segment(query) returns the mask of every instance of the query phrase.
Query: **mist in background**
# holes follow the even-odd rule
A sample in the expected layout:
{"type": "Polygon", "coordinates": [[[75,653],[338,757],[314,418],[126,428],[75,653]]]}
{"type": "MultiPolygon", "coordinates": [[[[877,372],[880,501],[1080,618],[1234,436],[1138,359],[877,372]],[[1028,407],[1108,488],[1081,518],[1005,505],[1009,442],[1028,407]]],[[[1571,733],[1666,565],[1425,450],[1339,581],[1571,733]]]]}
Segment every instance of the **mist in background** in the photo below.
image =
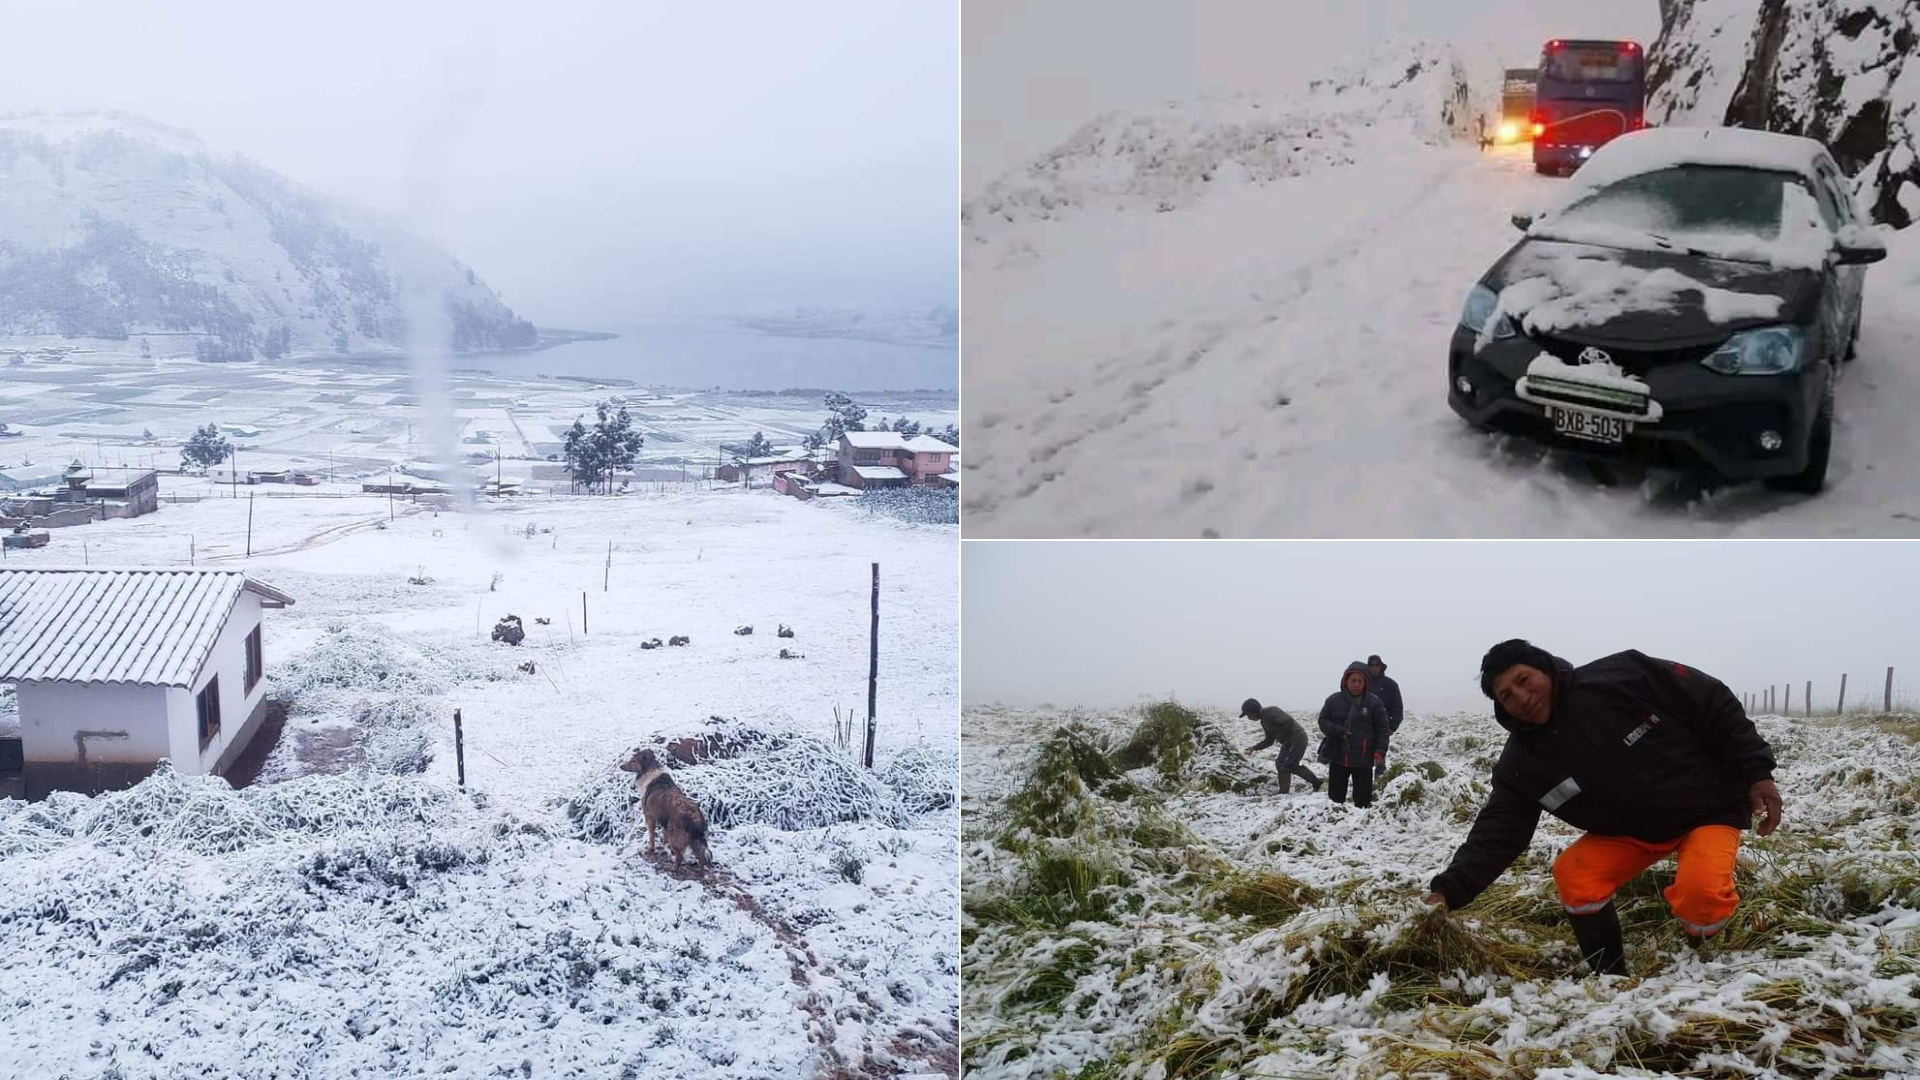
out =
{"type": "Polygon", "coordinates": [[[77,5],[15,5],[8,10],[9,59],[0,68],[0,97],[7,112],[121,110],[198,133],[218,157],[238,151],[330,198],[390,212],[476,269],[517,311],[543,325],[585,326],[637,316],[730,314],[804,306],[882,309],[957,304],[957,17],[951,5],[832,0],[806,5],[643,5],[578,1],[403,4],[350,0],[318,7],[203,0],[161,5],[115,0],[77,5]]]}
{"type": "Polygon", "coordinates": [[[962,693],[967,703],[1111,707],[1152,697],[1235,709],[1246,696],[1293,709],[1317,704],[1335,690],[1345,664],[1378,652],[1401,685],[1409,712],[1492,711],[1478,688],[1478,662],[1491,644],[1522,636],[1577,665],[1629,647],[1697,667],[1742,693],[1791,680],[1796,712],[1809,679],[1817,702],[1833,707],[1841,673],[1849,673],[1849,701],[1880,700],[1887,666],[1896,667],[1895,697],[1920,698],[1920,611],[1903,599],[1920,577],[1920,544],[1833,542],[979,542],[962,545],[962,693]]]}

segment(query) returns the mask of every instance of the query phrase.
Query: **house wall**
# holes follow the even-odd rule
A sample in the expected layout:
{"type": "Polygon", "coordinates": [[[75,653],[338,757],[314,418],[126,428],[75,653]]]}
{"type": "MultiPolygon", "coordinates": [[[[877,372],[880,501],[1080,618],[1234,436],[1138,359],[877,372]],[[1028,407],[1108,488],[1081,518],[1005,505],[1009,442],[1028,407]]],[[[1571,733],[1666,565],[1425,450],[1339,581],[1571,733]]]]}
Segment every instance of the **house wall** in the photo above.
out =
{"type": "MultiPolygon", "coordinates": [[[[243,589],[202,670],[195,675],[192,689],[167,688],[167,711],[172,760],[179,772],[195,774],[221,773],[242,753],[264,719],[266,682],[263,677],[250,694],[244,690],[245,640],[253,628],[262,624],[263,610],[259,596],[243,589]],[[221,732],[203,749],[199,746],[197,695],[217,675],[220,685],[221,732]]],[[[271,653],[272,641],[263,633],[263,666],[271,653]]]]}
{"type": "Polygon", "coordinates": [[[41,798],[54,789],[96,792],[130,786],[149,774],[157,761],[170,753],[166,688],[118,684],[23,681],[16,685],[21,725],[24,782],[28,798],[41,798]]]}

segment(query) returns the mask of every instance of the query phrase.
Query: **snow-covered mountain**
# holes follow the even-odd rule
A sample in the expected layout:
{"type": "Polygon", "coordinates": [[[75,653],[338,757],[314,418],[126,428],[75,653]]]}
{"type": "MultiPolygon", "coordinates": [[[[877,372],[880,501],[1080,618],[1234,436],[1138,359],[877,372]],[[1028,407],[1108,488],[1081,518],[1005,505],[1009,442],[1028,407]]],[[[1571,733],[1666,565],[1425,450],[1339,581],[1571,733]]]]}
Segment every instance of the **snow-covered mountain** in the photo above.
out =
{"type": "Polygon", "coordinates": [[[1902,229],[1920,215],[1920,162],[1916,161],[1916,135],[1920,130],[1920,64],[1913,63],[1920,40],[1920,0],[1662,0],[1662,34],[1649,56],[1649,120],[1664,124],[1745,126],[1805,135],[1824,141],[1856,182],[1858,195],[1876,220],[1902,229]]]}
{"type": "Polygon", "coordinates": [[[1172,102],[1148,111],[1111,113],[1090,121],[1059,147],[993,183],[962,210],[966,231],[977,242],[994,224],[1056,219],[1082,210],[1148,209],[1164,213],[1192,206],[1214,191],[1263,184],[1351,163],[1382,138],[1435,143],[1476,135],[1475,120],[1498,107],[1501,63],[1491,49],[1471,50],[1441,42],[1401,39],[1382,44],[1351,63],[1307,83],[1299,93],[1280,96],[1245,94],[1234,97],[1172,102]]]}
{"type": "Polygon", "coordinates": [[[223,360],[301,352],[382,351],[405,345],[409,290],[440,298],[452,322],[456,349],[533,345],[536,332],[465,264],[380,216],[333,203],[278,174],[238,156],[219,157],[192,133],[122,113],[0,116],[0,334],[59,334],[71,337],[123,338],[148,332],[197,334],[200,356],[223,360]]]}

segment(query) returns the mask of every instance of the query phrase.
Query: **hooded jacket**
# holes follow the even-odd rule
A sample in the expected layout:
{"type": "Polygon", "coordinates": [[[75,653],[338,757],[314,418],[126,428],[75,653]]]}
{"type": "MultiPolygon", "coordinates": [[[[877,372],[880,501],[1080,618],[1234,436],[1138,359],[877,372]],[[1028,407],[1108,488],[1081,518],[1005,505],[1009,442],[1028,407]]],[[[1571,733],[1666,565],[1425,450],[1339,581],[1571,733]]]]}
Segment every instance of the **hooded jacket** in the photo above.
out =
{"type": "Polygon", "coordinates": [[[1345,684],[1348,674],[1359,672],[1364,683],[1367,679],[1365,666],[1355,661],[1341,675],[1341,689],[1327,698],[1319,715],[1319,727],[1324,737],[1318,756],[1323,763],[1353,768],[1372,767],[1374,755],[1386,752],[1391,734],[1391,724],[1385,707],[1377,696],[1364,688],[1357,698],[1346,693],[1345,684]]]}
{"type": "Polygon", "coordinates": [[[1493,770],[1491,795],[1446,870],[1429,885],[1454,909],[1469,903],[1511,865],[1530,843],[1542,810],[1586,832],[1665,844],[1702,825],[1719,824],[1744,829],[1750,825],[1749,786],[1772,777],[1774,755],[1730,690],[1719,680],[1686,666],[1628,650],[1576,668],[1562,658],[1552,657],[1552,702],[1548,721],[1536,726],[1517,719],[1495,703],[1495,720],[1510,733],[1493,770]]]}

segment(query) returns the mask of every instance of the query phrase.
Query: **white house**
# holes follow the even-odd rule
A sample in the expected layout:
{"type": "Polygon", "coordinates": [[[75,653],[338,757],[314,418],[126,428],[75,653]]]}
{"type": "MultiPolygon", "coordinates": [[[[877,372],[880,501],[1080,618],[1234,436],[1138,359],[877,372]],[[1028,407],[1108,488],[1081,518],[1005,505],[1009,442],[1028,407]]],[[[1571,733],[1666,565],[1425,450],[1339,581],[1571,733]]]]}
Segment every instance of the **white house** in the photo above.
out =
{"type": "Polygon", "coordinates": [[[181,774],[223,774],[243,752],[265,716],[263,610],[293,604],[290,596],[232,569],[82,569],[0,569],[0,681],[15,683],[24,789],[31,800],[58,789],[94,792],[130,786],[167,758],[181,774]]]}

